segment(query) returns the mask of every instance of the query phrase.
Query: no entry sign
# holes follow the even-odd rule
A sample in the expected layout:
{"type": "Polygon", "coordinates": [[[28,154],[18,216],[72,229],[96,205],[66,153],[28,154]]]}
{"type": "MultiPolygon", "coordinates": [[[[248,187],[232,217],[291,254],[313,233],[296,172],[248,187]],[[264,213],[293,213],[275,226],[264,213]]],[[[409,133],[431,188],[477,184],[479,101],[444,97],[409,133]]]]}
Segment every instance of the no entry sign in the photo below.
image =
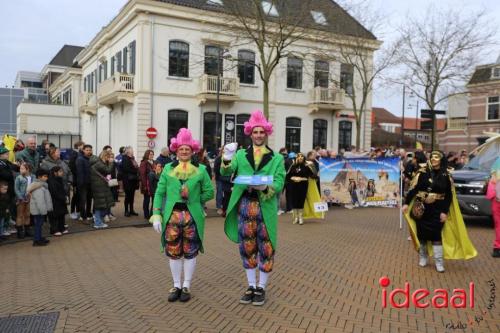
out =
{"type": "Polygon", "coordinates": [[[156,129],[152,127],[151,127],[146,130],[146,134],[149,139],[153,139],[156,138],[158,133],[156,129]]]}

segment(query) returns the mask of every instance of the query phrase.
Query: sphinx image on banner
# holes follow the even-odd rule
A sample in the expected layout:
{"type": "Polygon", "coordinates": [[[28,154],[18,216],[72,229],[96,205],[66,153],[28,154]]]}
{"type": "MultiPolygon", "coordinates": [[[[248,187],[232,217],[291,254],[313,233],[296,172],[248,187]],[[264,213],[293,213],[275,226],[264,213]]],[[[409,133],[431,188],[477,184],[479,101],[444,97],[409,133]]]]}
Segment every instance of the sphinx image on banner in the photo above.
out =
{"type": "Polygon", "coordinates": [[[399,158],[386,158],[374,159],[364,158],[338,159],[320,158],[320,168],[321,190],[322,201],[333,203],[346,205],[346,207],[365,207],[374,206],[397,207],[401,200],[400,187],[400,175],[399,158]]]}

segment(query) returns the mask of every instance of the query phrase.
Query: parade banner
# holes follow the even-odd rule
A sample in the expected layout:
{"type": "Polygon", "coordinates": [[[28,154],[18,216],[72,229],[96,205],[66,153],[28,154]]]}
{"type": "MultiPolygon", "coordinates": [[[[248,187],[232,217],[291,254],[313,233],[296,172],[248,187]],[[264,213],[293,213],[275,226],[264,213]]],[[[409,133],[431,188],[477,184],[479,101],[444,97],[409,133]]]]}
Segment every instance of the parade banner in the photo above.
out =
{"type": "Polygon", "coordinates": [[[346,205],[348,207],[368,207],[373,206],[396,207],[400,201],[400,175],[399,158],[389,158],[371,159],[367,158],[335,159],[323,158],[319,160],[320,167],[321,193],[322,201],[333,203],[346,205]]]}

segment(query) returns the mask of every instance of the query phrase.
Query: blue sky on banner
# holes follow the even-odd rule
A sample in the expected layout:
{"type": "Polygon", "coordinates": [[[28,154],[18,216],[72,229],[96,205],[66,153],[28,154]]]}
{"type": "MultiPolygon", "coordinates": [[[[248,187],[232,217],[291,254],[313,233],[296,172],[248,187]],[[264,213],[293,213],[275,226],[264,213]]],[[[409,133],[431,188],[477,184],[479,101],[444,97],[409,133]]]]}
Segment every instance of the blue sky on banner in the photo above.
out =
{"type": "Polygon", "coordinates": [[[370,159],[366,158],[346,159],[326,159],[322,158],[320,161],[320,172],[321,182],[332,182],[339,172],[346,171],[359,171],[368,179],[378,180],[380,172],[386,172],[388,175],[388,181],[399,182],[400,173],[399,168],[399,158],[393,158],[370,159]]]}

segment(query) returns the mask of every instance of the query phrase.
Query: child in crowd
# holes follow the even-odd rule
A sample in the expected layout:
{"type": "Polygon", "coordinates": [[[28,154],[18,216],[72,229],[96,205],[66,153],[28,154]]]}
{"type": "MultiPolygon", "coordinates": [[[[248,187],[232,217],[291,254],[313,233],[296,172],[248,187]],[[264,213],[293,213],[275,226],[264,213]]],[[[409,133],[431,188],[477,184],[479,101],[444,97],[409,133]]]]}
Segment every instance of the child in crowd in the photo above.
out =
{"type": "Polygon", "coordinates": [[[10,200],[8,192],[8,183],[2,181],[0,184],[0,240],[6,239],[11,234],[7,231],[9,227],[10,214],[9,212],[10,200]]]}
{"type": "Polygon", "coordinates": [[[17,214],[16,221],[17,237],[21,239],[27,237],[25,236],[30,236],[29,228],[30,226],[30,208],[29,203],[30,199],[27,190],[32,181],[31,172],[32,166],[28,163],[21,163],[20,168],[20,174],[16,177],[15,182],[14,188],[16,196],[16,200],[17,214]]]}
{"type": "Polygon", "coordinates": [[[36,171],[36,179],[28,187],[27,191],[30,196],[31,194],[30,205],[30,212],[32,216],[33,214],[35,228],[33,246],[46,246],[50,241],[42,237],[42,226],[47,214],[53,210],[52,201],[48,187],[47,181],[48,179],[48,172],[41,168],[36,171]]]}
{"type": "Polygon", "coordinates": [[[65,215],[68,214],[68,210],[67,210],[65,189],[63,181],[64,171],[60,166],[54,166],[50,171],[48,182],[48,188],[51,196],[53,207],[53,211],[48,214],[49,218],[50,226],[50,233],[56,236],[63,236],[61,235],[69,232],[65,227],[65,215]]]}

